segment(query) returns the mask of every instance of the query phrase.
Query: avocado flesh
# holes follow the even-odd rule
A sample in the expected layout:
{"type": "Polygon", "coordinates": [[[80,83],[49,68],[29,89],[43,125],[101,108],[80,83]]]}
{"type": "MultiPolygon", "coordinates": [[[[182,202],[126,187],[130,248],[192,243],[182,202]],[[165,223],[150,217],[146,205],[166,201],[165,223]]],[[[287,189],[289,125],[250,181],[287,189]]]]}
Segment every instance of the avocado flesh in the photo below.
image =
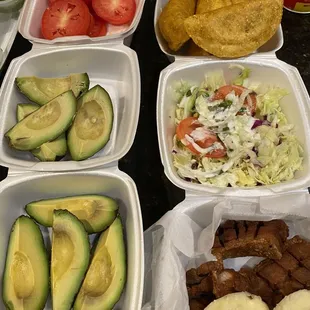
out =
{"type": "Polygon", "coordinates": [[[109,141],[113,123],[113,106],[109,95],[101,86],[97,85],[91,89],[78,100],[78,110],[76,116],[68,134],[68,146],[72,159],[77,161],[86,159],[92,156],[105,146],[108,141],[109,141]]]}
{"type": "Polygon", "coordinates": [[[53,214],[52,243],[51,268],[51,278],[52,306],[53,310],[70,310],[75,296],[78,291],[83,279],[89,263],[90,250],[88,236],[82,223],[72,214],[66,210],[55,210],[53,214]]]}
{"type": "Polygon", "coordinates": [[[24,77],[16,77],[15,82],[20,91],[29,99],[34,102],[40,105],[44,105],[56,97],[71,89],[75,96],[78,97],[88,90],[89,86],[89,78],[87,73],[81,73],[79,74],[72,74],[66,77],[58,78],[39,78],[34,76],[24,77]]]}
{"type": "Polygon", "coordinates": [[[16,117],[18,122],[25,118],[25,117],[29,115],[41,107],[35,104],[18,104],[17,106],[16,113],[16,117]]]}
{"type": "Polygon", "coordinates": [[[20,216],[13,225],[9,241],[5,268],[3,278],[3,300],[7,309],[38,310],[44,309],[48,295],[49,289],[49,268],[48,259],[42,235],[40,229],[34,221],[28,217],[24,216],[20,216]]]}
{"type": "Polygon", "coordinates": [[[26,205],[25,209],[27,213],[39,223],[42,225],[49,227],[53,225],[53,211],[59,209],[66,209],[77,217],[83,224],[86,230],[89,234],[102,231],[112,224],[117,215],[118,210],[118,206],[115,200],[107,196],[91,195],[85,195],[83,196],[77,196],[54,199],[44,200],[32,202],[26,205]]]}
{"type": "MultiPolygon", "coordinates": [[[[67,153],[67,148],[66,137],[64,133],[57,138],[53,141],[44,143],[40,147],[30,152],[41,161],[54,161],[62,158],[67,153]]],[[[32,104],[17,104],[17,120],[18,122],[32,113],[40,107],[32,104]]]]}
{"type": "Polygon", "coordinates": [[[76,310],[111,310],[120,298],[126,281],[126,258],[122,224],[120,219],[118,216],[110,227],[101,234],[84,281],[75,301],[73,309],[76,310]]]}
{"type": "Polygon", "coordinates": [[[67,151],[67,146],[65,133],[61,135],[56,139],[50,142],[47,142],[43,144],[38,148],[34,150],[31,151],[33,155],[41,161],[55,161],[59,160],[64,157],[67,151]]]}
{"type": "Polygon", "coordinates": [[[21,150],[33,150],[40,146],[44,143],[55,139],[65,132],[70,125],[74,117],[76,110],[76,99],[71,90],[62,94],[26,117],[7,132],[5,135],[9,140],[10,145],[16,149],[21,150]]]}

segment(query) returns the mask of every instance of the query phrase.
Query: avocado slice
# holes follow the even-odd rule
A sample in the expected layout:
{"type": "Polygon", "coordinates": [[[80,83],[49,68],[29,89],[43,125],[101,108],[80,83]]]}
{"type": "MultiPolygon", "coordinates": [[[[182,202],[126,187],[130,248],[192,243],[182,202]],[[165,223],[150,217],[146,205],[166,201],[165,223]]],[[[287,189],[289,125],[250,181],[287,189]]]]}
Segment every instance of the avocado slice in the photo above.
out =
{"type": "Polygon", "coordinates": [[[70,310],[75,296],[79,289],[89,264],[90,249],[88,236],[82,223],[72,214],[66,210],[55,210],[53,214],[52,243],[51,268],[51,285],[53,310],[70,310]]]}
{"type": "Polygon", "coordinates": [[[7,309],[39,310],[44,309],[48,295],[49,289],[49,266],[48,259],[42,235],[38,226],[33,220],[26,216],[20,216],[13,224],[8,245],[6,261],[3,278],[3,290],[2,294],[4,303],[7,309]]]}
{"type": "MultiPolygon", "coordinates": [[[[30,152],[41,161],[52,161],[59,160],[67,153],[67,148],[66,137],[64,133],[57,138],[53,141],[44,143],[40,147],[30,152]]],[[[39,108],[39,106],[32,104],[17,104],[17,120],[18,122],[39,108]]]]}
{"type": "Polygon", "coordinates": [[[27,213],[39,223],[42,225],[49,227],[53,225],[53,211],[59,209],[66,209],[77,217],[83,224],[89,234],[102,231],[112,224],[116,217],[118,210],[118,206],[115,200],[107,196],[93,195],[85,195],[83,196],[77,196],[37,201],[32,202],[26,205],[25,209],[27,213]]]}
{"type": "Polygon", "coordinates": [[[68,134],[68,146],[72,159],[78,161],[86,159],[92,156],[105,146],[108,141],[109,141],[112,128],[114,115],[113,114],[113,108],[110,96],[101,86],[96,85],[78,100],[78,110],[76,116],[68,134]]]}
{"type": "Polygon", "coordinates": [[[111,310],[120,298],[126,281],[126,258],[122,224],[121,220],[118,216],[110,227],[105,231],[101,235],[98,242],[89,268],[80,290],[75,301],[73,309],[76,310],[111,310]]]}
{"type": "Polygon", "coordinates": [[[62,135],[61,135],[56,139],[50,142],[47,142],[43,144],[38,148],[31,151],[32,154],[41,161],[57,161],[63,158],[65,155],[67,151],[67,147],[66,136],[64,132],[62,135]]]}
{"type": "Polygon", "coordinates": [[[44,143],[53,140],[58,137],[67,130],[71,123],[76,111],[76,99],[71,90],[62,94],[26,117],[7,132],[5,135],[9,140],[10,145],[16,149],[21,150],[32,150],[38,147],[44,143]]]}
{"type": "Polygon", "coordinates": [[[18,104],[17,106],[16,113],[16,117],[18,122],[25,118],[25,117],[29,115],[41,107],[35,104],[29,104],[25,103],[27,104],[18,104]]]}
{"type": "Polygon", "coordinates": [[[89,78],[87,73],[81,73],[77,74],[72,74],[66,77],[56,78],[41,78],[33,76],[23,77],[18,77],[15,79],[15,83],[21,92],[30,100],[40,105],[44,105],[56,97],[65,92],[69,90],[72,90],[75,96],[78,97],[88,90],[89,86],[89,78]]]}

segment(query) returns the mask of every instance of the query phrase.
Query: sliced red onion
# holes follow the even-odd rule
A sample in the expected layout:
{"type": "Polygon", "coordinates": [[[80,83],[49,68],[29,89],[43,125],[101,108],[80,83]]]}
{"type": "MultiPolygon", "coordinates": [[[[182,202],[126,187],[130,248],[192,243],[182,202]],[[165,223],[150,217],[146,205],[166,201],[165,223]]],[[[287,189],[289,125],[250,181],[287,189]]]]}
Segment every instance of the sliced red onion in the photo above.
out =
{"type": "Polygon", "coordinates": [[[263,125],[270,126],[271,126],[271,123],[269,121],[265,120],[255,120],[255,121],[251,129],[255,129],[255,128],[263,125]]]}

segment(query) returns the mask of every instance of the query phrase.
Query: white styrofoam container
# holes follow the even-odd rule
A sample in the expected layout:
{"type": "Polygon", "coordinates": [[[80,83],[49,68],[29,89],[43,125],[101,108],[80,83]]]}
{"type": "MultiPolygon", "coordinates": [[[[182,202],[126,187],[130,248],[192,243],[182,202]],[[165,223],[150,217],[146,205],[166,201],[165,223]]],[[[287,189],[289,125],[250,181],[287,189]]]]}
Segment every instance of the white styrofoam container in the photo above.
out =
{"type": "MultiPolygon", "coordinates": [[[[0,184],[0,194],[2,205],[0,209],[0,251],[3,255],[0,258],[0,277],[2,278],[6,256],[6,251],[10,233],[11,227],[17,217],[25,213],[24,208],[26,204],[34,200],[61,197],[73,195],[88,194],[101,194],[109,196],[117,200],[119,206],[119,210],[124,228],[124,236],[126,245],[127,263],[127,282],[123,293],[121,299],[113,309],[118,310],[136,310],[141,308],[141,303],[143,287],[143,275],[144,271],[143,250],[143,231],[140,207],[138,195],[136,187],[132,179],[127,175],[115,168],[96,171],[62,173],[22,173],[12,174],[0,184]]],[[[49,231],[45,228],[41,226],[46,245],[49,249],[49,231]]],[[[52,310],[50,301],[49,300],[44,310],[52,310]]],[[[0,310],[6,310],[1,301],[0,310]]],[[[0,286],[0,291],[2,291],[2,280],[0,286]]]]}
{"type": "Polygon", "coordinates": [[[106,42],[112,40],[118,40],[122,41],[132,35],[137,27],[141,17],[145,0],[136,0],[136,11],[135,16],[131,23],[129,24],[118,26],[108,25],[107,31],[107,35],[103,37],[96,37],[92,38],[87,36],[71,36],[58,38],[51,40],[44,39],[41,33],[41,21],[43,13],[48,6],[48,0],[26,0],[22,11],[19,26],[19,31],[23,37],[34,43],[54,45],[55,44],[80,44],[106,42]]]}
{"type": "MultiPolygon", "coordinates": [[[[216,57],[210,56],[185,56],[184,49],[180,49],[180,50],[176,52],[171,50],[168,46],[166,41],[162,36],[158,26],[158,19],[163,9],[169,0],[157,0],[156,3],[154,18],[154,25],[157,41],[163,53],[165,53],[170,61],[174,61],[175,58],[180,59],[184,58],[185,59],[191,59],[196,58],[205,59],[207,58],[216,59],[216,57]]],[[[272,52],[273,53],[278,50],[283,46],[283,34],[281,24],[277,31],[271,39],[262,46],[256,51],[253,53],[259,54],[263,54],[272,52]]]]}
{"type": "Polygon", "coordinates": [[[164,167],[165,173],[172,183],[181,188],[191,192],[195,192],[204,195],[208,194],[234,196],[264,196],[289,191],[300,190],[306,188],[310,185],[310,128],[309,124],[310,110],[310,99],[302,79],[297,69],[279,60],[274,56],[266,56],[254,55],[244,60],[210,60],[176,61],[161,72],[157,98],[157,126],[161,159],[164,167]],[[229,69],[229,64],[241,64],[251,70],[251,80],[271,85],[275,85],[287,89],[290,94],[281,100],[281,106],[289,122],[295,125],[295,131],[304,149],[303,171],[298,171],[294,180],[289,181],[278,184],[245,188],[223,188],[187,182],[178,176],[177,172],[173,165],[172,154],[172,149],[173,137],[175,133],[175,110],[176,106],[171,95],[171,87],[174,81],[186,80],[200,83],[204,78],[204,74],[210,71],[222,69],[227,81],[231,80],[236,74],[233,70],[229,69]]]}
{"type": "Polygon", "coordinates": [[[138,122],[140,103],[140,79],[139,66],[136,53],[124,45],[114,45],[108,44],[103,47],[91,45],[60,48],[34,49],[28,53],[13,60],[7,72],[0,91],[0,164],[11,168],[28,170],[47,171],[62,171],[87,169],[104,165],[117,161],[129,151],[134,139],[138,122]],[[25,96],[20,93],[14,83],[16,76],[59,77],[81,72],[88,72],[90,79],[90,87],[99,84],[108,91],[112,99],[115,117],[110,140],[106,146],[92,157],[83,161],[72,161],[65,158],[59,162],[40,162],[33,157],[31,153],[18,151],[9,147],[4,135],[6,131],[16,124],[16,107],[18,103],[29,102],[25,96]]]}
{"type": "Polygon", "coordinates": [[[11,13],[1,13],[0,11],[0,71],[9,53],[17,33],[19,12],[11,13]]]}

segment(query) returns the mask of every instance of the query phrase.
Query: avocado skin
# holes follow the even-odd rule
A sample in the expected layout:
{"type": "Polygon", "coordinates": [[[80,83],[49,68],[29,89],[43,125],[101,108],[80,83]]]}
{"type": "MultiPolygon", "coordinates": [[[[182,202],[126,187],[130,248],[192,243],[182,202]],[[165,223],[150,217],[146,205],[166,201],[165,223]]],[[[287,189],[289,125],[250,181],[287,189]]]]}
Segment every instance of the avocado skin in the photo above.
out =
{"type": "Polygon", "coordinates": [[[32,239],[30,241],[35,242],[36,247],[31,248],[32,251],[36,251],[36,255],[40,255],[40,265],[33,265],[34,268],[38,270],[40,268],[41,273],[40,277],[44,284],[39,288],[40,290],[39,295],[32,299],[35,303],[34,305],[30,305],[29,307],[25,305],[24,310],[43,310],[45,306],[49,292],[49,270],[48,257],[46,249],[44,243],[43,237],[39,227],[32,219],[27,216],[22,215],[16,219],[12,226],[7,252],[7,254],[2,281],[2,295],[3,301],[7,309],[10,310],[18,309],[18,305],[15,305],[11,297],[9,297],[9,288],[11,279],[9,275],[11,262],[11,257],[8,256],[15,253],[9,253],[14,250],[14,244],[12,244],[14,237],[15,230],[18,223],[22,223],[19,225],[27,225],[30,230],[32,231],[33,235],[28,237],[32,239]]]}

